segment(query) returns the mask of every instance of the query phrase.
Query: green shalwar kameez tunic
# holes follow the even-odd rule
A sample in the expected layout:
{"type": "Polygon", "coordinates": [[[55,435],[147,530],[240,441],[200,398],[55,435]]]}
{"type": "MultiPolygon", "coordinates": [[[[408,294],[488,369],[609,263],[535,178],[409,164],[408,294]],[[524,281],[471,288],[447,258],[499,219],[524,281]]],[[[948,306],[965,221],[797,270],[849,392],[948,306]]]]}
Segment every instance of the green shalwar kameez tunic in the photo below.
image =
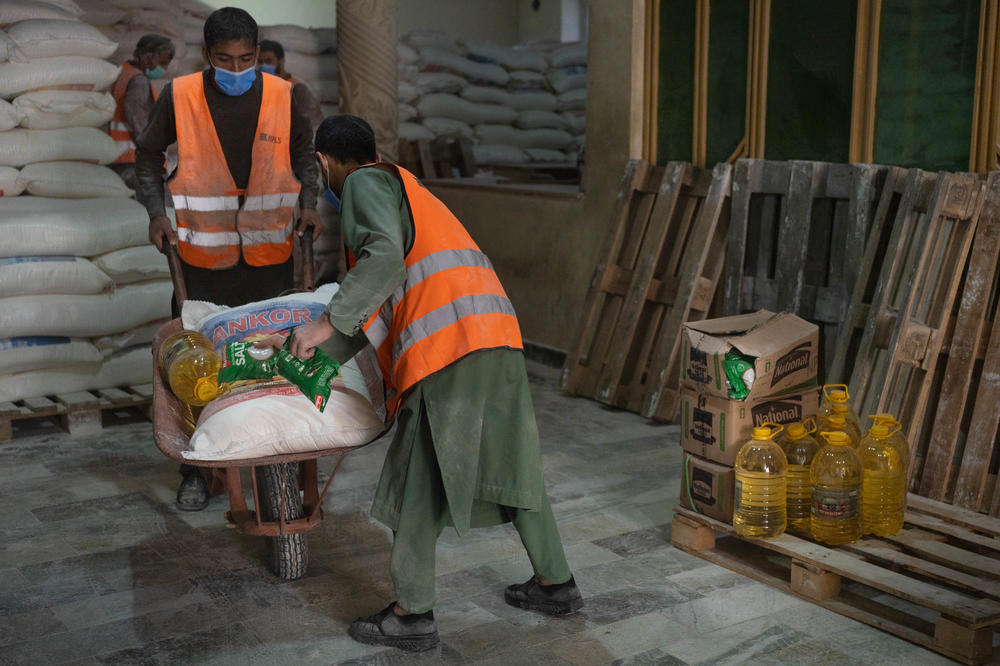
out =
{"type": "MultiPolygon", "coordinates": [[[[372,509],[373,516],[395,531],[390,570],[400,607],[412,613],[421,613],[434,607],[434,557],[436,540],[445,526],[452,524],[461,535],[470,528],[514,522],[536,573],[548,582],[563,583],[571,576],[544,487],[537,431],[522,351],[494,348],[473,353],[418,383],[405,397],[397,415],[397,428],[385,460],[372,509]]],[[[361,326],[406,279],[405,256],[413,241],[413,226],[400,180],[382,169],[362,168],[350,173],[343,188],[341,217],[344,241],[357,260],[326,310],[336,332],[322,347],[335,361],[344,362],[368,343],[361,326]]]]}

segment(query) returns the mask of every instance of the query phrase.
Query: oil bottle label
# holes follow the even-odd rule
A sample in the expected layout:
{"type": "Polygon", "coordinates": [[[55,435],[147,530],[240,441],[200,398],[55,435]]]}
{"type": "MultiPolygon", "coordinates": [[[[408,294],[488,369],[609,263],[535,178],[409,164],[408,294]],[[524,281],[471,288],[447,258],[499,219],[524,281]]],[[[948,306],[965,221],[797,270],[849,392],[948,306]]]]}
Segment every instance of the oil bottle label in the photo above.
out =
{"type": "Polygon", "coordinates": [[[811,510],[813,515],[820,519],[836,521],[856,519],[859,515],[859,488],[839,489],[829,489],[813,486],[812,491],[811,510]]]}

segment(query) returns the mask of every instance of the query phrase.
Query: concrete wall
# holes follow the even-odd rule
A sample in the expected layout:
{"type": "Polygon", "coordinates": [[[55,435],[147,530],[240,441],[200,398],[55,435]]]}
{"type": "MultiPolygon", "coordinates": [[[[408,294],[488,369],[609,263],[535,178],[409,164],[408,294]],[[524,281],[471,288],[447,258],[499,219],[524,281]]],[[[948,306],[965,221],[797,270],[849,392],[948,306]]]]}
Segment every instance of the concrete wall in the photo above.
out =
{"type": "Polygon", "coordinates": [[[492,260],[516,308],[525,339],[568,350],[576,340],[583,301],[608,227],[626,160],[641,155],[642,99],[642,0],[591,0],[589,7],[589,53],[585,191],[582,195],[552,196],[531,195],[455,185],[434,185],[430,188],[456,213],[492,260]]]}

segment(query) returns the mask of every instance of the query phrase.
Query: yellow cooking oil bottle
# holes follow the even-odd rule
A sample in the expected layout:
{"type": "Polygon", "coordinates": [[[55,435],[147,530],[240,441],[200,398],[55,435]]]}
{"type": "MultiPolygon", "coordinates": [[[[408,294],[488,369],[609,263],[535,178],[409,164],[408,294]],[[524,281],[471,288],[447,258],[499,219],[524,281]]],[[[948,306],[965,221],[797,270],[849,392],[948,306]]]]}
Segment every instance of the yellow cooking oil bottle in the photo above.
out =
{"type": "Polygon", "coordinates": [[[836,545],[854,542],[861,536],[860,501],[862,478],[862,468],[860,459],[847,433],[842,431],[820,432],[826,443],[814,456],[810,473],[812,493],[810,531],[814,539],[829,545],[836,545]]]}
{"type": "Polygon", "coordinates": [[[860,435],[856,433],[854,429],[850,427],[845,417],[841,414],[834,414],[830,415],[820,415],[817,420],[817,424],[819,432],[844,432],[849,438],[851,447],[856,449],[860,439],[860,435]]]}
{"type": "Polygon", "coordinates": [[[908,468],[910,457],[909,445],[902,431],[902,425],[892,414],[882,413],[868,416],[873,420],[873,425],[883,424],[887,426],[890,431],[890,442],[896,447],[899,452],[902,463],[908,479],[908,468]]]}
{"type": "Polygon", "coordinates": [[[203,406],[219,395],[218,376],[221,365],[220,359],[207,338],[197,331],[183,330],[170,336],[161,343],[159,354],[159,363],[168,380],[171,390],[181,401],[193,406],[203,406]]]}
{"type": "Polygon", "coordinates": [[[899,429],[898,425],[892,427],[877,422],[862,439],[858,449],[863,469],[861,511],[862,533],[889,536],[896,533],[903,527],[906,490],[905,468],[898,448],[891,440],[891,434],[899,429]]]}
{"type": "Polygon", "coordinates": [[[788,528],[807,533],[810,531],[811,504],[811,488],[810,469],[813,458],[820,447],[817,441],[811,436],[816,430],[815,421],[811,418],[804,422],[795,422],[787,425],[780,442],[787,460],[787,512],[788,528]]]}
{"type": "Polygon", "coordinates": [[[787,460],[784,453],[774,439],[783,426],[766,423],[752,429],[752,437],[740,450],[735,461],[734,515],[733,524],[737,534],[749,537],[771,538],[781,535],[785,530],[787,521],[786,490],[787,460]]]}
{"type": "Polygon", "coordinates": [[[824,430],[822,423],[825,417],[838,414],[844,416],[849,426],[859,440],[862,432],[857,414],[850,406],[850,397],[847,385],[839,384],[828,384],[823,387],[824,397],[819,410],[820,431],[824,430]]]}

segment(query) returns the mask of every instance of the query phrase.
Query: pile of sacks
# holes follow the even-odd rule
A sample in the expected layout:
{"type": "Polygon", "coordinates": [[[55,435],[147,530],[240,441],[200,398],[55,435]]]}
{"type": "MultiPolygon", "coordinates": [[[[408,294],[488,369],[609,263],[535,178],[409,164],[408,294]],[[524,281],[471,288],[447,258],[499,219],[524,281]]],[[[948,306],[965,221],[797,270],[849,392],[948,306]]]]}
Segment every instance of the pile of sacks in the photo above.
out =
{"type": "Polygon", "coordinates": [[[309,28],[292,25],[273,25],[260,27],[261,38],[275,41],[281,44],[285,51],[285,68],[295,78],[309,87],[319,101],[324,117],[337,114],[339,101],[338,68],[336,49],[336,28],[309,28]]]}
{"type": "Polygon", "coordinates": [[[150,342],[159,323],[170,315],[171,288],[164,259],[147,241],[148,216],[118,175],[107,167],[123,150],[106,132],[116,105],[107,91],[117,77],[120,67],[107,61],[120,46],[78,18],[83,10],[70,0],[5,0],[0,5],[0,401],[151,381],[150,342]]]}
{"type": "Polygon", "coordinates": [[[459,41],[442,32],[422,30],[409,33],[398,43],[399,81],[399,134],[401,139],[414,140],[456,137],[472,140],[474,155],[478,165],[529,163],[575,163],[584,140],[586,84],[586,44],[539,43],[505,47],[486,42],[469,40],[459,41]]]}

